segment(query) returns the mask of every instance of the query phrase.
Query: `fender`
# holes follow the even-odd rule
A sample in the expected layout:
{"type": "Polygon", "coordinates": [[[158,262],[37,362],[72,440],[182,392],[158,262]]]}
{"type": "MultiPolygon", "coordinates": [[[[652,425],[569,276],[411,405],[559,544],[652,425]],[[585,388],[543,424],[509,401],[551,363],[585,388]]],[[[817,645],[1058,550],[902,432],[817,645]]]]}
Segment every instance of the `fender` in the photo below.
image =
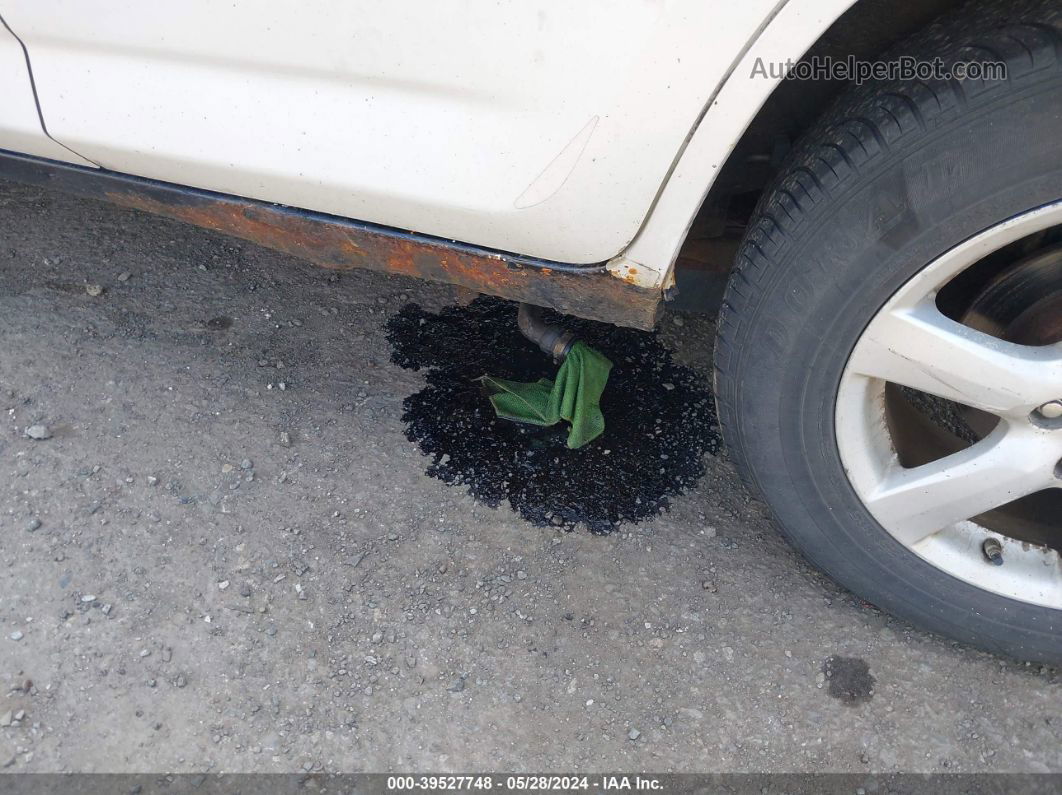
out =
{"type": "Polygon", "coordinates": [[[819,0],[813,3],[788,0],[779,6],[754,37],[738,55],[723,81],[708,99],[701,114],[674,163],[639,231],[622,254],[612,259],[607,266],[610,272],[639,286],[666,289],[674,284],[674,264],[687,233],[717,176],[743,134],[781,80],[752,74],[758,59],[768,62],[798,61],[833,23],[854,4],[855,0],[819,0]]]}

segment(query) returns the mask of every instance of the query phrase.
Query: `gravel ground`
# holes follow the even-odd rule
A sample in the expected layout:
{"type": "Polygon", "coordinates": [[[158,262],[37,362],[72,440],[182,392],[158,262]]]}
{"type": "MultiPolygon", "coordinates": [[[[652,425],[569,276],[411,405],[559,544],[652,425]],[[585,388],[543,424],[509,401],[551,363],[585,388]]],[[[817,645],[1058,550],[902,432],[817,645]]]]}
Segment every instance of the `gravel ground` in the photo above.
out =
{"type": "MultiPolygon", "coordinates": [[[[455,299],[449,289],[366,273],[329,274],[276,253],[169,221],[34,189],[0,184],[0,761],[8,771],[582,770],[717,771],[1062,771],[1062,694],[1057,671],[995,658],[920,632],[863,603],[805,565],[775,534],[762,506],[746,494],[724,456],[706,458],[707,474],[662,517],[603,536],[531,526],[506,507],[491,509],[424,473],[427,461],[404,436],[402,399],[422,388],[424,375],[391,365],[384,323],[410,300],[436,312],[455,299]]],[[[706,318],[672,316],[663,322],[662,339],[681,363],[707,369],[713,328],[706,318]]]]}

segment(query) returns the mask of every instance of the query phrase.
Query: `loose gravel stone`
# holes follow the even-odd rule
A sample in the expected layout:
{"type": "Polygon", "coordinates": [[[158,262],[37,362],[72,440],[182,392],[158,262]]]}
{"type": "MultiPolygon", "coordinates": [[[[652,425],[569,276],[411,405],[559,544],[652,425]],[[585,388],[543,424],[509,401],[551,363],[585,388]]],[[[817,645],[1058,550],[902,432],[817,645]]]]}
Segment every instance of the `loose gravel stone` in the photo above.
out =
{"type": "Polygon", "coordinates": [[[25,432],[25,436],[31,439],[40,441],[43,440],[47,440],[52,438],[52,433],[49,427],[43,424],[35,424],[26,428],[25,432]]]}

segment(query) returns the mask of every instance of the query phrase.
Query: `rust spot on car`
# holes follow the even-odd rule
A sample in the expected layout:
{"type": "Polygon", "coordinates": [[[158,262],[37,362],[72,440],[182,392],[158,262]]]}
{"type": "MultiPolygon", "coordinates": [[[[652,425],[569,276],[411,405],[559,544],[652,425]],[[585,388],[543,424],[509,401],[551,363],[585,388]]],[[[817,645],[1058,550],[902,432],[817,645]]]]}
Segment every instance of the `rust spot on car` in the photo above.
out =
{"type": "Polygon", "coordinates": [[[45,186],[147,212],[230,235],[336,270],[370,269],[455,285],[473,291],[552,308],[567,314],[644,329],[654,327],[663,295],[660,290],[640,287],[610,274],[603,265],[576,265],[540,260],[330,215],[176,185],[10,153],[0,154],[0,177],[45,186]]]}

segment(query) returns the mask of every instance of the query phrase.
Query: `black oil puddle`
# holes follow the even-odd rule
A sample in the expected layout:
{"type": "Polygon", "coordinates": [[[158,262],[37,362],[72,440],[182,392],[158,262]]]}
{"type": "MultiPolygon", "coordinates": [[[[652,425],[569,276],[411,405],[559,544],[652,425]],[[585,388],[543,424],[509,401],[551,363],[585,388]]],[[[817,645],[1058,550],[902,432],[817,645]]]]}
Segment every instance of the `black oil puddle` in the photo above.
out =
{"type": "Polygon", "coordinates": [[[515,304],[483,297],[466,306],[447,308],[435,315],[409,304],[387,322],[388,338],[393,347],[392,362],[410,370],[428,369],[426,388],[404,400],[406,436],[433,460],[426,473],[452,485],[466,485],[474,498],[495,508],[505,500],[524,518],[537,525],[552,525],[570,530],[583,522],[595,533],[608,534],[622,522],[645,520],[669,508],[669,498],[688,490],[704,472],[703,454],[716,454],[721,446],[711,392],[703,376],[674,362],[655,334],[567,317],[564,322],[580,339],[604,353],[614,364],[601,404],[607,425],[603,435],[579,451],[566,448],[568,425],[541,428],[497,419],[477,379],[486,374],[513,380],[530,381],[556,375],[556,365],[518,333],[515,304]]]}
{"type": "Polygon", "coordinates": [[[870,673],[868,664],[862,659],[832,655],[824,661],[822,669],[828,683],[828,694],[832,697],[838,699],[848,706],[852,706],[869,701],[874,695],[875,678],[870,673]]]}

